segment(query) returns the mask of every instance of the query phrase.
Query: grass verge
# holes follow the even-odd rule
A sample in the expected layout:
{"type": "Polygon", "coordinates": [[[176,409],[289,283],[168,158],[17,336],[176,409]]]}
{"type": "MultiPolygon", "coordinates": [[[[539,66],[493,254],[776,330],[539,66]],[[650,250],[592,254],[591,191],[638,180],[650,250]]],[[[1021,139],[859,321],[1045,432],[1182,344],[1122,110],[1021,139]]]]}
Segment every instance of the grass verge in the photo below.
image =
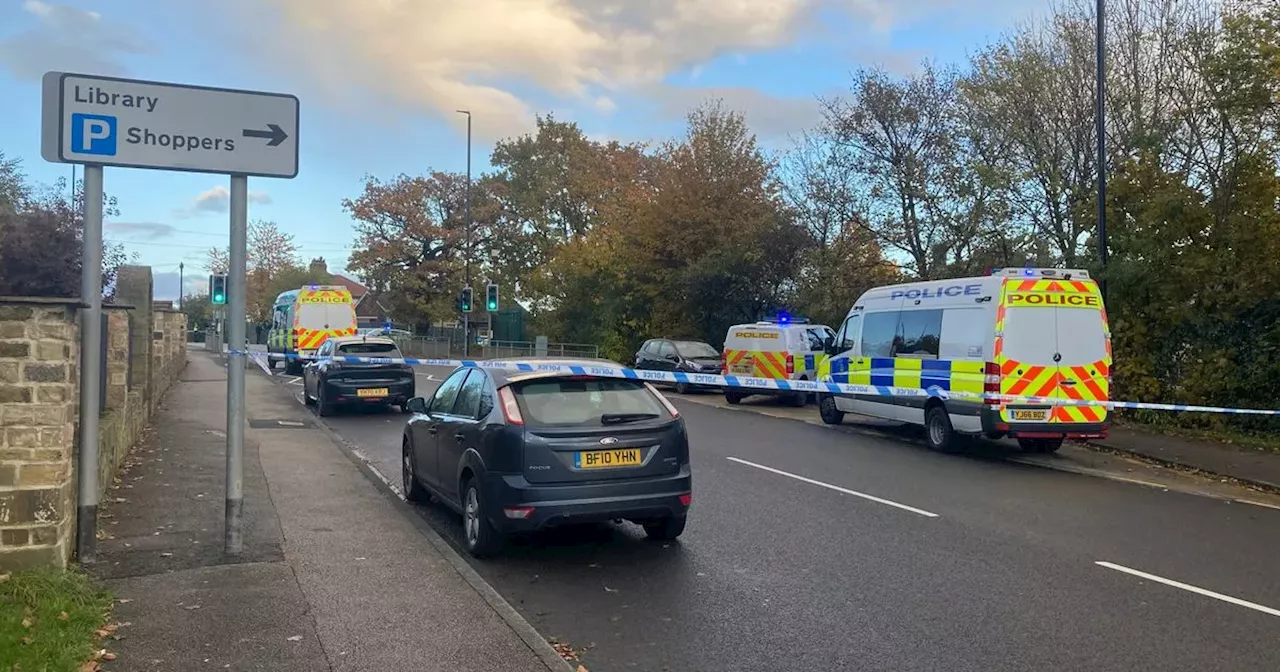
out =
{"type": "Polygon", "coordinates": [[[96,579],[76,569],[41,568],[14,573],[0,583],[0,670],[28,672],[79,672],[86,661],[94,657],[97,640],[95,632],[100,629],[108,618],[113,603],[111,594],[96,579]]]}

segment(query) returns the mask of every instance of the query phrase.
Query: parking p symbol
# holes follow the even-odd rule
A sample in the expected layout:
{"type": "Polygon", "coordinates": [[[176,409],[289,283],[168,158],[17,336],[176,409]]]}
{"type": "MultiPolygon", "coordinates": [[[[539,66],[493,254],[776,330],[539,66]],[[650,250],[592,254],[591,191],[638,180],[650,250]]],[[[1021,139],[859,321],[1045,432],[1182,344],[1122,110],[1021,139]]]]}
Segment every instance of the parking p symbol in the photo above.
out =
{"type": "Polygon", "coordinates": [[[73,153],[113,156],[117,153],[117,139],[116,135],[117,123],[116,117],[101,115],[79,114],[72,114],[72,149],[73,153]]]}

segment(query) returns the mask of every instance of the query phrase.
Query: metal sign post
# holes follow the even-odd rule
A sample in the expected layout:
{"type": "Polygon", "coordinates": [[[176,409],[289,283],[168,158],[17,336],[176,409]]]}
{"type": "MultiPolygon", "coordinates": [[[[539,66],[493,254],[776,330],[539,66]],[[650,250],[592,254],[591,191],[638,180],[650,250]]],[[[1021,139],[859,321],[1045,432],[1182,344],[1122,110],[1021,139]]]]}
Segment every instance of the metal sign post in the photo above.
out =
{"type": "Polygon", "coordinates": [[[103,200],[103,170],[101,166],[86,165],[84,172],[83,217],[83,243],[80,324],[80,378],[78,452],[77,541],[78,557],[82,564],[96,563],[96,523],[99,500],[98,466],[100,405],[102,401],[97,393],[101,385],[102,301],[103,200]]]}
{"type": "Polygon", "coordinates": [[[48,71],[42,81],[42,157],[51,162],[85,164],[85,210],[82,291],[86,307],[81,314],[80,416],[77,543],[81,563],[93,562],[96,536],[98,419],[100,399],[89,391],[99,389],[101,360],[101,285],[103,166],[115,166],[231,175],[231,240],[228,309],[219,340],[228,344],[225,553],[238,555],[242,548],[243,467],[246,300],[247,176],[294,178],[299,170],[299,101],[294,95],[226,89],[48,71]]]}

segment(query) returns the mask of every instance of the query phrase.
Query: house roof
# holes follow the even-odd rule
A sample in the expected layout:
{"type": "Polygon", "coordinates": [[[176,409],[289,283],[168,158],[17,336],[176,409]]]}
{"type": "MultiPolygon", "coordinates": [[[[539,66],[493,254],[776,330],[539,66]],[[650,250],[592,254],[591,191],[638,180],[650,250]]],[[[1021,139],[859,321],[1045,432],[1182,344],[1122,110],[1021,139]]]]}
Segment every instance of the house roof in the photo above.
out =
{"type": "Polygon", "coordinates": [[[357,281],[340,274],[332,274],[332,284],[342,285],[348,289],[354,299],[358,302],[361,297],[368,293],[368,288],[357,281]]]}

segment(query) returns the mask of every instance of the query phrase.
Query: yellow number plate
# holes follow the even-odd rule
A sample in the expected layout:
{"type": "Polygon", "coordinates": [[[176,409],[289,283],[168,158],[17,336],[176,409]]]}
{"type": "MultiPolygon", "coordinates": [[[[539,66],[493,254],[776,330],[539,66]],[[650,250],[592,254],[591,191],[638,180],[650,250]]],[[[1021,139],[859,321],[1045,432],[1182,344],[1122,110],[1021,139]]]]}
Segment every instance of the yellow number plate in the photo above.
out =
{"type": "Polygon", "coordinates": [[[384,388],[375,388],[371,389],[361,389],[357,391],[357,396],[362,398],[373,397],[385,397],[389,395],[388,389],[384,388]]]}
{"type": "Polygon", "coordinates": [[[733,374],[746,375],[751,375],[754,370],[753,360],[749,359],[746,359],[738,363],[729,366],[729,372],[733,374]]]}
{"type": "Polygon", "coordinates": [[[588,469],[636,466],[642,463],[642,452],[640,448],[620,449],[577,452],[574,457],[575,467],[582,469],[588,469]]]}
{"type": "Polygon", "coordinates": [[[1016,421],[1040,421],[1042,422],[1047,420],[1048,413],[1048,409],[1018,409],[1012,411],[1012,419],[1016,421]]]}

